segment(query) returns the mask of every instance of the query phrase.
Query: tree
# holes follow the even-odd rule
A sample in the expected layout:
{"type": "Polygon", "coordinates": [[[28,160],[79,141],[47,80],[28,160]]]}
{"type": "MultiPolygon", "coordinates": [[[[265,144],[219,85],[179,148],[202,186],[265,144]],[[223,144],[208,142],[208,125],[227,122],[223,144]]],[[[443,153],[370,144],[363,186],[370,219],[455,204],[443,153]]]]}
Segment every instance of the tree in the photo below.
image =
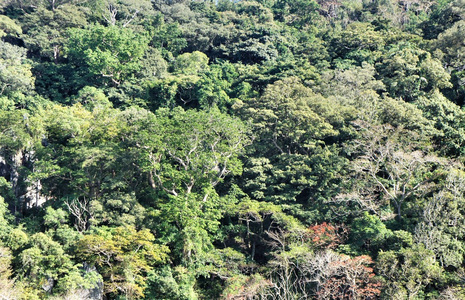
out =
{"type": "Polygon", "coordinates": [[[8,35],[18,35],[22,33],[22,30],[20,26],[15,23],[15,21],[4,15],[0,15],[0,38],[1,38],[8,35]]]}
{"type": "MultiPolygon", "coordinates": [[[[197,300],[199,295],[194,287],[195,279],[185,267],[179,266],[172,268],[167,265],[162,266],[162,267],[152,270],[147,279],[146,298],[173,300],[197,300]]],[[[209,288],[212,289],[211,285],[209,288]]]]}
{"type": "Polygon", "coordinates": [[[45,146],[37,151],[38,160],[31,176],[41,179],[45,190],[56,198],[61,199],[69,204],[68,208],[73,214],[73,219],[80,231],[87,230],[94,215],[91,209],[91,201],[100,201],[106,193],[125,194],[129,186],[138,180],[138,174],[127,172],[137,167],[131,163],[135,161],[124,148],[123,140],[126,124],[121,112],[112,108],[108,99],[98,90],[94,88],[85,88],[75,100],[77,103],[69,107],[55,106],[50,107],[48,112],[42,111],[40,113],[45,121],[46,135],[45,146]],[[124,168],[126,172],[118,172],[124,168]]]}
{"type": "Polygon", "coordinates": [[[39,1],[31,0],[6,0],[4,6],[5,7],[11,9],[16,9],[20,10],[24,14],[30,13],[37,9],[41,9],[46,8],[46,9],[54,11],[66,5],[74,5],[78,6],[86,3],[91,1],[85,0],[37,0],[39,1]]]}
{"type": "Polygon", "coordinates": [[[273,6],[273,9],[278,18],[291,26],[294,26],[298,28],[305,28],[305,26],[311,24],[319,19],[318,9],[321,8],[316,1],[310,0],[287,1],[283,0],[277,0],[273,6]]]}
{"type": "Polygon", "coordinates": [[[433,251],[440,265],[447,268],[458,268],[462,265],[464,252],[464,247],[461,241],[461,237],[465,234],[460,224],[465,221],[461,213],[464,209],[463,189],[465,188],[465,183],[463,180],[463,170],[459,164],[457,168],[453,167],[448,170],[447,176],[442,182],[442,186],[440,190],[429,198],[424,205],[420,222],[416,225],[414,238],[417,243],[422,243],[427,250],[433,251]]]}
{"type": "Polygon", "coordinates": [[[428,191],[428,185],[436,176],[433,170],[442,163],[438,157],[429,154],[427,149],[422,146],[422,138],[415,133],[401,128],[395,128],[387,124],[383,125],[372,125],[361,121],[355,123],[362,134],[360,138],[353,141],[356,159],[352,161],[354,189],[352,194],[344,194],[337,196],[350,201],[356,201],[362,208],[377,214],[382,218],[390,218],[389,214],[383,216],[383,208],[392,204],[395,209],[395,214],[400,222],[402,219],[402,210],[406,201],[413,196],[418,197],[428,191]]]}
{"type": "Polygon", "coordinates": [[[50,10],[42,6],[30,13],[25,15],[22,22],[23,32],[22,37],[28,49],[37,55],[57,63],[62,59],[63,53],[63,48],[66,43],[68,38],[67,31],[72,28],[83,28],[87,23],[85,10],[78,6],[70,4],[64,4],[58,8],[50,10]]]}
{"type": "Polygon", "coordinates": [[[269,255],[267,247],[271,246],[281,248],[287,247],[286,243],[289,238],[292,241],[294,237],[302,235],[302,226],[299,221],[283,212],[280,206],[264,201],[256,201],[248,198],[245,198],[236,204],[234,211],[237,215],[240,226],[240,232],[243,245],[242,247],[246,249],[248,255],[252,260],[263,262],[267,260],[266,255],[269,255]]]}
{"type": "Polygon", "coordinates": [[[172,109],[178,106],[185,109],[190,108],[199,108],[199,104],[197,100],[196,90],[200,77],[196,75],[183,75],[182,74],[175,76],[169,76],[148,82],[146,86],[147,100],[147,105],[153,113],[160,108],[167,108],[172,109]]]}
{"type": "Polygon", "coordinates": [[[465,115],[462,109],[457,105],[446,98],[439,91],[435,91],[426,97],[419,97],[415,104],[418,108],[422,110],[424,116],[434,124],[432,124],[436,130],[431,130],[433,140],[438,151],[442,154],[452,157],[454,157],[461,154],[462,145],[465,137],[465,133],[462,125],[464,121],[465,115]]]}
{"type": "MultiPolygon", "coordinates": [[[[19,298],[19,291],[15,285],[15,281],[11,279],[12,275],[12,268],[11,264],[13,257],[10,249],[6,247],[1,242],[0,249],[0,292],[2,296],[6,299],[15,299],[19,298]]],[[[9,222],[8,217],[8,209],[6,204],[2,196],[0,196],[0,240],[5,241],[10,230],[9,222]]]]}
{"type": "Polygon", "coordinates": [[[400,42],[392,47],[384,56],[381,61],[377,66],[379,74],[383,76],[386,87],[391,97],[400,97],[406,101],[413,101],[419,96],[437,89],[452,87],[450,80],[450,75],[443,67],[440,61],[432,56],[429,52],[422,50],[408,42],[400,42]]]}
{"type": "Polygon", "coordinates": [[[372,259],[368,256],[361,256],[350,258],[341,255],[338,260],[329,263],[327,273],[321,275],[327,276],[327,280],[322,285],[318,291],[317,294],[318,299],[324,299],[365,298],[376,297],[381,294],[381,283],[374,278],[375,274],[370,266],[372,263],[372,259]]]}
{"type": "Polygon", "coordinates": [[[465,25],[465,20],[461,20],[454,23],[452,27],[439,34],[435,46],[446,55],[444,59],[447,64],[446,67],[451,67],[455,69],[459,69],[463,62],[464,53],[464,49],[460,42],[460,37],[464,31],[465,25]]]}
{"type": "Polygon", "coordinates": [[[380,251],[376,264],[377,272],[387,281],[383,292],[383,296],[391,298],[407,298],[411,299],[419,296],[428,284],[435,284],[442,276],[442,270],[436,260],[433,252],[424,248],[422,244],[416,244],[411,248],[403,248],[397,251],[380,251]]]}
{"type": "Polygon", "coordinates": [[[242,89],[241,87],[237,87],[237,81],[238,74],[235,66],[232,64],[224,62],[225,63],[214,64],[210,65],[208,69],[203,73],[200,79],[197,83],[198,88],[197,93],[199,103],[201,108],[208,109],[216,106],[223,112],[230,110],[236,99],[234,98],[241,97],[242,89]]]}
{"type": "Polygon", "coordinates": [[[448,98],[459,105],[463,105],[462,95],[464,94],[464,88],[463,83],[464,73],[462,68],[464,60],[464,48],[460,41],[460,36],[464,33],[465,24],[463,12],[464,7],[462,1],[455,1],[450,4],[449,9],[454,7],[456,5],[460,7],[460,13],[455,12],[451,13],[450,19],[446,19],[448,15],[444,16],[447,23],[448,29],[439,34],[433,44],[433,49],[435,49],[442,61],[444,65],[451,74],[451,82],[454,84],[452,88],[443,92],[448,93],[448,98]],[[455,21],[457,22],[449,23],[451,21],[455,21]]]}
{"type": "Polygon", "coordinates": [[[206,71],[208,68],[208,58],[203,52],[196,51],[192,53],[185,53],[178,56],[176,58],[173,69],[174,73],[179,73],[187,75],[197,75],[203,71],[206,71]]]}
{"type": "Polygon", "coordinates": [[[141,61],[142,66],[138,74],[141,79],[144,80],[155,78],[157,79],[162,78],[168,74],[168,64],[163,58],[159,50],[151,47],[149,47],[145,53],[141,61]]]}
{"type": "Polygon", "coordinates": [[[140,60],[147,48],[148,40],[146,36],[134,33],[131,29],[114,26],[106,27],[100,25],[96,25],[83,29],[78,29],[74,28],[69,31],[69,40],[66,46],[66,52],[69,58],[77,64],[86,66],[90,72],[96,76],[100,76],[105,78],[109,78],[114,85],[119,86],[122,81],[126,79],[141,68],[140,60]]]}
{"type": "Polygon", "coordinates": [[[178,107],[171,111],[167,109],[159,109],[155,115],[137,110],[127,111],[125,115],[129,126],[126,135],[129,149],[137,159],[136,163],[141,173],[146,176],[148,185],[153,193],[147,201],[156,207],[153,218],[158,229],[176,250],[173,254],[177,262],[192,269],[192,277],[199,271],[194,266],[201,268],[206,254],[212,247],[211,234],[217,231],[220,219],[224,212],[228,199],[219,196],[216,189],[227,175],[240,175],[242,165],[239,157],[250,140],[249,130],[240,120],[221,113],[217,108],[207,111],[184,110],[178,107]]]}
{"type": "Polygon", "coordinates": [[[340,64],[342,66],[348,63],[360,66],[365,62],[372,64],[375,62],[380,55],[385,43],[385,39],[382,32],[375,30],[375,28],[372,24],[359,22],[352,22],[343,30],[335,31],[332,36],[330,50],[336,65],[340,64]]]}
{"type": "Polygon", "coordinates": [[[350,114],[350,109],[339,107],[338,112],[334,111],[338,104],[328,105],[328,100],[303,85],[298,78],[286,78],[268,86],[263,95],[259,98],[237,103],[235,107],[242,114],[244,118],[253,121],[255,130],[260,140],[259,146],[266,146],[269,154],[285,153],[292,154],[309,154],[316,145],[318,140],[337,136],[338,132],[336,127],[343,124],[346,116],[350,114]]]}
{"type": "Polygon", "coordinates": [[[157,23],[154,29],[152,43],[155,48],[160,49],[165,58],[170,57],[170,55],[176,56],[187,46],[187,42],[185,38],[180,27],[179,23],[175,22],[165,23],[162,16],[159,14],[156,19],[157,23]]]}
{"type": "Polygon", "coordinates": [[[271,288],[266,289],[262,296],[277,296],[281,299],[292,299],[296,297],[323,299],[354,299],[376,297],[381,294],[381,285],[379,281],[374,278],[375,274],[370,266],[373,262],[369,256],[360,256],[352,258],[345,255],[341,255],[329,250],[313,253],[302,247],[291,247],[291,250],[276,254],[274,259],[269,263],[272,270],[271,288]]]}
{"type": "Polygon", "coordinates": [[[358,252],[356,253],[377,253],[381,249],[389,248],[388,241],[393,239],[394,233],[389,229],[386,226],[377,215],[373,215],[365,211],[363,215],[352,222],[350,230],[349,241],[350,248],[358,252]]]}
{"type": "Polygon", "coordinates": [[[20,279],[31,278],[26,284],[34,288],[41,287],[45,293],[51,293],[53,288],[63,291],[64,288],[72,286],[76,287],[92,287],[97,283],[92,280],[89,282],[82,276],[78,268],[79,266],[73,263],[69,254],[65,253],[60,244],[53,240],[42,232],[32,235],[26,248],[20,253],[18,257],[21,264],[22,268],[19,274],[20,279]]]}
{"type": "Polygon", "coordinates": [[[77,3],[80,2],[84,2],[88,0],[44,0],[40,2],[42,2],[45,3],[48,7],[50,9],[53,11],[57,10],[55,9],[62,5],[75,2],[77,3]]]}
{"type": "Polygon", "coordinates": [[[15,285],[15,280],[10,279],[12,274],[11,263],[12,257],[11,252],[8,248],[4,247],[0,247],[0,292],[3,298],[7,300],[19,299],[21,294],[19,289],[15,285]]]}
{"type": "Polygon", "coordinates": [[[10,227],[9,221],[11,221],[11,216],[8,211],[8,206],[5,202],[4,198],[0,195],[0,232],[1,230],[0,236],[0,240],[1,240],[5,239],[7,234],[11,228],[10,227]]]}
{"type": "Polygon", "coordinates": [[[143,141],[148,148],[140,148],[142,161],[141,166],[144,171],[148,172],[151,186],[156,189],[160,189],[170,195],[177,196],[182,194],[199,193],[207,199],[209,194],[201,191],[214,187],[229,174],[241,174],[241,163],[238,158],[244,146],[248,144],[249,140],[247,127],[239,120],[221,113],[216,109],[198,112],[191,110],[185,111],[180,108],[176,108],[172,111],[165,109],[158,110],[154,120],[155,124],[147,128],[146,135],[150,140],[143,141]]]}
{"type": "Polygon", "coordinates": [[[271,201],[276,204],[288,205],[291,210],[302,219],[311,223],[315,221],[315,213],[326,210],[320,207],[311,213],[302,211],[314,200],[321,204],[321,201],[330,199],[338,180],[335,175],[342,169],[346,161],[343,157],[339,156],[338,139],[342,136],[345,129],[345,123],[352,118],[353,108],[341,105],[333,98],[326,98],[306,87],[296,78],[287,78],[269,85],[261,97],[239,101],[232,107],[246,120],[252,123],[256,138],[253,145],[249,149],[251,155],[244,168],[244,175],[241,181],[241,186],[251,197],[271,201]]]}
{"type": "Polygon", "coordinates": [[[147,19],[151,19],[155,14],[151,1],[145,0],[118,0],[114,1],[97,1],[97,7],[93,7],[96,11],[101,12],[101,14],[108,25],[113,26],[130,27],[137,28],[137,25],[149,23],[147,19]]]}
{"type": "Polygon", "coordinates": [[[42,204],[45,199],[41,194],[41,182],[31,177],[32,166],[36,159],[34,154],[34,150],[40,148],[40,137],[43,132],[43,128],[39,118],[35,118],[29,111],[17,109],[12,111],[6,110],[0,110],[0,144],[0,157],[2,157],[3,172],[2,173],[2,183],[9,182],[3,186],[8,188],[8,192],[2,195],[7,197],[7,203],[13,207],[13,211],[21,214],[28,208],[42,204]]]}
{"type": "Polygon", "coordinates": [[[102,228],[82,237],[77,244],[77,255],[82,261],[95,265],[97,269],[104,279],[105,293],[112,296],[122,295],[130,299],[138,299],[144,296],[145,281],[147,275],[155,265],[166,260],[169,249],[165,246],[154,244],[155,237],[146,229],[138,231],[133,226],[128,226],[106,230],[102,228]]]}
{"type": "Polygon", "coordinates": [[[134,192],[130,194],[116,193],[103,195],[103,196],[91,201],[87,206],[89,210],[90,217],[92,218],[91,223],[94,226],[136,226],[142,224],[146,214],[145,209],[137,200],[134,192]]]}
{"type": "MultiPolygon", "coordinates": [[[[0,40],[0,99],[5,99],[5,97],[12,98],[12,99],[19,98],[21,94],[32,94],[34,87],[34,80],[35,80],[31,71],[31,62],[27,60],[26,55],[27,49],[16,46],[0,40]]],[[[4,110],[12,107],[3,107],[4,110]]]]}

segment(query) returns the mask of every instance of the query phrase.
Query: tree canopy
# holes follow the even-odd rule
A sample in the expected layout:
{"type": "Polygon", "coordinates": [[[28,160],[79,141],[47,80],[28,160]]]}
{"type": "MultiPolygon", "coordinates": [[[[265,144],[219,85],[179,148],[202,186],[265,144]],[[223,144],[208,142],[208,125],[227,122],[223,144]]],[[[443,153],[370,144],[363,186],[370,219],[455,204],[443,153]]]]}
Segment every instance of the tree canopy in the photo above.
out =
{"type": "Polygon", "coordinates": [[[0,8],[0,298],[15,299],[464,299],[465,241],[465,100],[465,2],[461,0],[324,1],[320,0],[40,0],[2,0],[0,8]]]}

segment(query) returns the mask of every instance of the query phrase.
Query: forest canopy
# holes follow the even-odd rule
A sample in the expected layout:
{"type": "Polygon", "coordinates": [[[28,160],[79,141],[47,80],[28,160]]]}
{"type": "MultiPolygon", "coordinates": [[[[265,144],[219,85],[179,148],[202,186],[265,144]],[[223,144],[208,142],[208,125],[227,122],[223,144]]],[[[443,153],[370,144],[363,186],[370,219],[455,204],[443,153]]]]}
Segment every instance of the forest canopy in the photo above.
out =
{"type": "Polygon", "coordinates": [[[465,137],[465,2],[461,0],[249,0],[4,0],[0,2],[0,295],[6,299],[359,299],[465,299],[465,137]]]}

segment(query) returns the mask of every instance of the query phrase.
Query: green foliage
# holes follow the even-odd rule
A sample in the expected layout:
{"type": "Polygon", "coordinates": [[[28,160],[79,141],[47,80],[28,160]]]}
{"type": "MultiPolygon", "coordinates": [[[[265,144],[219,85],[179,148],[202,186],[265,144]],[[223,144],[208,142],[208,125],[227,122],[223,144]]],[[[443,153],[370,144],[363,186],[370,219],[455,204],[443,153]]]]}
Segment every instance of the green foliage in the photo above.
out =
{"type": "Polygon", "coordinates": [[[77,66],[70,64],[63,64],[51,62],[46,62],[35,65],[32,72],[36,75],[35,85],[37,93],[52,100],[55,103],[59,103],[63,104],[68,103],[68,97],[74,96],[78,91],[89,84],[94,81],[94,76],[88,72],[86,68],[77,66]]]}
{"type": "Polygon", "coordinates": [[[380,251],[377,266],[379,274],[388,280],[383,292],[384,296],[389,298],[402,297],[414,297],[424,291],[425,285],[432,284],[441,280],[442,275],[442,271],[438,263],[435,259],[432,251],[426,249],[421,245],[413,245],[412,248],[403,248],[397,251],[380,251]]]}
{"type": "Polygon", "coordinates": [[[91,86],[86,86],[79,91],[75,98],[73,102],[82,104],[87,110],[92,111],[104,110],[103,111],[112,107],[112,105],[106,96],[103,91],[91,86]]]}
{"type": "Polygon", "coordinates": [[[332,106],[328,104],[329,101],[320,95],[316,94],[310,89],[301,84],[300,80],[296,78],[288,78],[268,86],[263,95],[257,99],[251,99],[245,102],[237,102],[236,107],[244,118],[252,120],[261,141],[266,143],[268,147],[273,144],[270,150],[276,153],[290,153],[288,154],[298,153],[307,154],[319,143],[315,140],[321,140],[338,135],[337,129],[338,121],[344,121],[344,113],[351,113],[345,108],[341,107],[338,110],[335,105],[332,106]]]}
{"type": "Polygon", "coordinates": [[[12,229],[10,225],[11,219],[11,215],[9,214],[8,207],[4,200],[4,199],[1,195],[0,198],[0,241],[5,241],[7,237],[7,236],[11,230],[12,229]]]}
{"type": "MultiPolygon", "coordinates": [[[[82,8],[66,3],[55,9],[50,10],[46,7],[40,6],[31,13],[26,15],[22,21],[23,33],[22,37],[28,49],[40,54],[41,57],[57,62],[63,57],[63,47],[67,40],[67,36],[66,31],[71,28],[83,28],[87,23],[85,11],[82,8]]],[[[58,1],[54,0],[49,2],[54,3],[58,1]]]]}
{"type": "Polygon", "coordinates": [[[77,245],[77,253],[78,257],[87,262],[95,265],[105,281],[105,293],[111,294],[115,296],[119,294],[127,297],[131,299],[136,299],[144,296],[145,279],[148,272],[150,272],[155,264],[165,261],[167,257],[168,247],[154,244],[154,236],[146,229],[138,231],[132,227],[118,227],[112,230],[106,230],[102,228],[93,233],[83,236],[77,245]]]}
{"type": "Polygon", "coordinates": [[[131,29],[114,26],[106,27],[100,25],[96,25],[83,29],[78,29],[74,28],[69,31],[69,40],[66,46],[66,52],[69,58],[77,64],[86,66],[90,72],[96,76],[100,76],[111,79],[114,85],[118,85],[133,72],[140,70],[140,60],[147,48],[148,41],[146,36],[134,33],[131,29]]]}
{"type": "Polygon", "coordinates": [[[184,299],[182,300],[198,299],[198,295],[193,288],[194,280],[185,268],[179,267],[172,269],[168,266],[165,266],[161,268],[154,270],[148,275],[147,282],[147,290],[146,292],[147,298],[153,298],[167,300],[184,299]]]}
{"type": "Polygon", "coordinates": [[[154,47],[161,50],[165,57],[169,57],[169,55],[178,55],[181,51],[181,50],[187,46],[187,40],[182,36],[182,32],[180,28],[179,23],[172,23],[166,24],[161,20],[161,16],[157,17],[156,21],[161,23],[155,27],[153,34],[152,43],[154,47]]]}
{"type": "Polygon", "coordinates": [[[134,226],[142,224],[142,222],[145,216],[145,209],[138,203],[134,194],[108,194],[99,199],[93,200],[90,204],[92,208],[93,219],[92,224],[98,226],[106,225],[113,226],[134,226]]]}
{"type": "Polygon", "coordinates": [[[178,106],[189,108],[198,108],[198,103],[196,97],[196,85],[200,78],[194,75],[188,76],[178,75],[180,76],[171,76],[149,82],[146,87],[148,100],[146,104],[151,111],[155,111],[160,108],[169,108],[171,109],[178,106]]]}
{"type": "Polygon", "coordinates": [[[176,196],[182,194],[199,193],[207,196],[211,186],[215,186],[228,174],[241,174],[241,163],[238,157],[245,145],[249,142],[247,127],[239,120],[221,113],[216,109],[205,111],[184,110],[178,108],[172,111],[165,109],[158,110],[153,125],[138,133],[141,138],[150,138],[144,141],[148,147],[140,149],[142,159],[141,164],[142,170],[148,172],[153,181],[153,186],[169,194],[176,196]]]}
{"type": "Polygon", "coordinates": [[[197,51],[192,53],[185,53],[176,57],[173,69],[174,73],[179,73],[187,75],[197,75],[208,68],[208,57],[202,52],[197,51]]]}
{"type": "Polygon", "coordinates": [[[411,101],[428,92],[433,91],[438,88],[442,88],[451,87],[450,76],[444,69],[439,60],[432,57],[430,53],[420,49],[408,43],[401,43],[393,46],[382,60],[378,68],[381,75],[384,76],[386,87],[391,97],[400,97],[406,101],[411,101]]]}
{"type": "Polygon", "coordinates": [[[112,175],[118,164],[125,165],[125,158],[116,142],[124,124],[119,122],[117,111],[111,108],[109,101],[98,91],[90,88],[86,94],[83,89],[80,100],[86,105],[88,110],[78,103],[70,107],[53,106],[45,117],[45,112],[41,112],[46,120],[47,144],[38,154],[39,167],[35,172],[41,172],[39,178],[44,180],[44,185],[50,190],[73,199],[80,196],[86,199],[93,199],[98,196],[104,191],[115,190],[125,186],[121,184],[126,180],[112,175]],[[75,178],[71,182],[65,178],[75,178]],[[68,153],[63,157],[61,153],[68,153]]]}
{"type": "Polygon", "coordinates": [[[19,289],[15,285],[14,280],[10,279],[12,271],[11,267],[11,263],[12,257],[11,252],[8,248],[0,247],[0,292],[2,293],[2,297],[9,298],[19,298],[20,294],[19,289]]]}
{"type": "Polygon", "coordinates": [[[428,193],[430,185],[441,173],[440,171],[434,172],[442,164],[442,160],[431,153],[424,136],[419,136],[415,132],[399,128],[395,128],[388,124],[376,126],[362,122],[356,124],[361,132],[360,138],[353,141],[355,147],[351,151],[356,158],[352,162],[353,175],[347,180],[351,182],[352,192],[338,196],[345,201],[355,202],[361,207],[384,218],[392,218],[396,214],[398,221],[401,221],[404,207],[409,208],[408,203],[428,193]],[[395,209],[390,214],[391,206],[395,209]]]}
{"type": "Polygon", "coordinates": [[[46,212],[44,218],[44,225],[50,228],[56,228],[67,222],[67,218],[70,217],[68,213],[62,209],[56,209],[56,210],[51,207],[47,207],[46,212]]]}
{"type": "Polygon", "coordinates": [[[463,173],[462,169],[451,168],[447,173],[447,176],[443,182],[444,186],[430,198],[426,202],[424,206],[421,221],[417,225],[415,229],[415,240],[425,245],[425,248],[433,251],[442,266],[458,268],[463,263],[464,246],[458,237],[461,237],[464,233],[460,224],[463,220],[458,215],[463,209],[464,202],[463,201],[462,190],[464,187],[462,177],[463,173]],[[447,221],[441,216],[447,216],[448,220],[454,221],[447,221]]]}
{"type": "Polygon", "coordinates": [[[21,27],[17,25],[14,21],[7,16],[3,15],[0,15],[0,38],[1,38],[7,35],[17,35],[22,33],[22,31],[21,27]]]}
{"type": "Polygon", "coordinates": [[[312,0],[308,0],[288,1],[278,0],[273,7],[278,18],[290,25],[299,28],[305,27],[307,25],[318,20],[319,16],[317,13],[319,6],[317,2],[312,0]]]}
{"type": "MultiPolygon", "coordinates": [[[[268,86],[261,98],[237,102],[234,107],[244,118],[252,123],[257,138],[251,150],[254,155],[245,166],[245,177],[243,189],[256,199],[262,199],[288,205],[288,209],[311,224],[315,217],[314,212],[305,211],[305,207],[311,199],[320,200],[331,197],[332,192],[329,187],[334,187],[338,180],[336,175],[346,161],[341,157],[337,158],[338,149],[336,145],[325,145],[337,141],[340,131],[344,127],[346,119],[352,119],[353,108],[340,106],[334,99],[328,99],[306,87],[296,78],[288,78],[268,86]]],[[[318,208],[323,211],[322,207],[318,208]]]]}
{"type": "Polygon", "coordinates": [[[28,243],[29,239],[28,235],[24,232],[22,228],[16,228],[10,231],[5,243],[12,251],[17,251],[21,249],[28,243]]]}
{"type": "Polygon", "coordinates": [[[353,221],[350,234],[351,244],[356,246],[360,249],[365,249],[376,253],[378,249],[383,248],[390,247],[384,243],[392,236],[393,236],[393,232],[391,230],[387,229],[385,224],[375,215],[371,215],[365,211],[363,217],[358,218],[353,221]]]}
{"type": "Polygon", "coordinates": [[[141,61],[141,68],[138,73],[141,78],[145,80],[155,78],[161,78],[167,75],[168,64],[163,58],[160,51],[151,47],[150,46],[145,53],[141,61]]]}
{"type": "Polygon", "coordinates": [[[226,287],[223,291],[222,295],[224,299],[229,299],[235,297],[252,296],[250,295],[257,296],[261,292],[267,291],[265,290],[271,283],[260,274],[255,274],[251,276],[247,276],[241,275],[228,278],[226,287]]]}
{"type": "Polygon", "coordinates": [[[24,110],[15,110],[11,111],[7,110],[2,110],[0,113],[0,126],[2,133],[0,136],[0,142],[2,145],[1,152],[8,160],[12,160],[14,155],[21,150],[31,148],[36,142],[38,137],[42,129],[39,121],[33,118],[29,118],[29,113],[24,110]]]}
{"type": "Polygon", "coordinates": [[[19,260],[23,267],[19,275],[22,279],[26,276],[30,278],[35,278],[27,284],[33,288],[46,287],[44,292],[50,292],[51,288],[56,284],[58,290],[62,291],[67,288],[72,287],[76,288],[78,287],[93,286],[96,282],[86,282],[86,279],[81,276],[77,265],[73,264],[69,255],[66,254],[60,244],[54,241],[49,237],[42,233],[32,235],[25,249],[19,254],[19,260]]]}
{"type": "Polygon", "coordinates": [[[236,81],[238,74],[234,65],[225,62],[223,63],[211,65],[202,75],[200,79],[197,83],[198,88],[197,95],[200,107],[204,109],[208,109],[217,106],[222,112],[226,112],[233,105],[235,97],[241,97],[241,87],[235,87],[236,81]]]}
{"type": "Polygon", "coordinates": [[[463,40],[465,9],[464,0],[367,1],[259,0],[241,1],[93,0],[3,0],[0,5],[0,295],[14,299],[78,299],[95,298],[122,299],[309,299],[462,299],[465,246],[465,217],[463,172],[464,120],[462,107],[465,94],[463,40]]]}
{"type": "Polygon", "coordinates": [[[336,66],[340,65],[342,66],[347,63],[361,65],[363,62],[374,63],[380,55],[380,50],[384,48],[385,40],[382,32],[376,30],[372,24],[355,22],[350,24],[343,30],[335,32],[332,37],[330,50],[335,54],[331,55],[334,57],[336,66]]]}
{"type": "MultiPolygon", "coordinates": [[[[31,69],[31,63],[26,58],[27,49],[23,48],[4,42],[0,40],[0,99],[6,99],[1,102],[4,102],[7,98],[11,98],[14,102],[16,104],[22,95],[32,93],[34,86],[34,78],[31,69]]],[[[6,106],[1,106],[2,110],[10,109],[13,107],[4,105],[6,106]]]]}
{"type": "Polygon", "coordinates": [[[440,152],[451,156],[460,155],[464,136],[462,123],[464,118],[464,112],[460,107],[450,101],[437,91],[436,91],[428,97],[420,97],[415,104],[423,111],[424,116],[433,122],[434,126],[438,131],[433,136],[434,139],[440,152]]]}
{"type": "MultiPolygon", "coordinates": [[[[239,175],[241,171],[241,163],[239,159],[243,147],[249,142],[248,131],[247,127],[239,120],[223,114],[216,109],[209,111],[186,111],[179,108],[172,111],[160,109],[155,116],[147,115],[148,124],[134,132],[133,149],[140,159],[138,163],[141,171],[148,175],[150,185],[159,195],[159,199],[155,204],[160,210],[160,214],[156,216],[159,227],[169,241],[174,243],[176,258],[188,265],[201,265],[205,254],[211,247],[211,239],[208,233],[214,233],[219,225],[219,220],[224,212],[227,199],[219,197],[214,187],[221,183],[228,174],[239,175]]],[[[141,124],[130,122],[131,127],[141,124]]]]}

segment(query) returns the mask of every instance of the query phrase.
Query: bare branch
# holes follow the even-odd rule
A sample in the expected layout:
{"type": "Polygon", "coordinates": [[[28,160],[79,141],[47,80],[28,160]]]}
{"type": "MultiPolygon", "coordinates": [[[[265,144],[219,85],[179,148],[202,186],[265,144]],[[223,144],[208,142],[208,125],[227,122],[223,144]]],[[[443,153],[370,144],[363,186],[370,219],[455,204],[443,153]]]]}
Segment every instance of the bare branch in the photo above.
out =
{"type": "Polygon", "coordinates": [[[89,224],[89,220],[91,216],[91,213],[89,207],[89,202],[85,197],[83,200],[75,199],[71,201],[64,201],[67,207],[69,212],[74,216],[75,220],[75,227],[78,232],[82,233],[87,230],[89,224]]]}

